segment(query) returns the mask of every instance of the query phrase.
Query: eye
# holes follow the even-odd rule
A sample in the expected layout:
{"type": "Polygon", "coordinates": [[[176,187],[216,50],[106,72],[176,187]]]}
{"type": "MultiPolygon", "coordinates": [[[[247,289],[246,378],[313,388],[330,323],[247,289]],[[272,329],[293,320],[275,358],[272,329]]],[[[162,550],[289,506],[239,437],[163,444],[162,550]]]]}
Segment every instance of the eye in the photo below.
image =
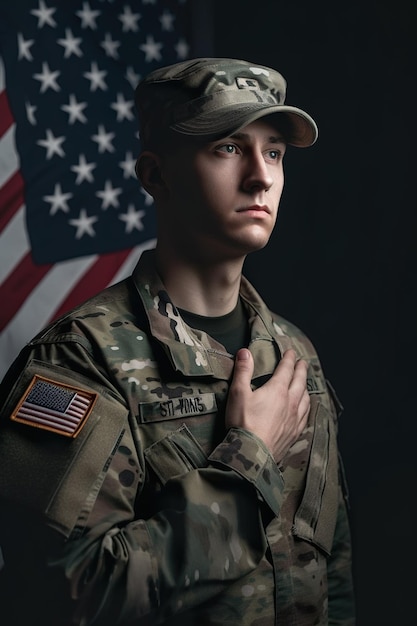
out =
{"type": "Polygon", "coordinates": [[[275,160],[279,160],[281,156],[281,152],[278,150],[271,149],[273,150],[268,150],[266,154],[269,159],[275,161],[275,160]]]}
{"type": "Polygon", "coordinates": [[[216,147],[217,151],[232,155],[237,153],[238,149],[236,145],[235,144],[227,143],[228,144],[223,144],[216,147]]]}

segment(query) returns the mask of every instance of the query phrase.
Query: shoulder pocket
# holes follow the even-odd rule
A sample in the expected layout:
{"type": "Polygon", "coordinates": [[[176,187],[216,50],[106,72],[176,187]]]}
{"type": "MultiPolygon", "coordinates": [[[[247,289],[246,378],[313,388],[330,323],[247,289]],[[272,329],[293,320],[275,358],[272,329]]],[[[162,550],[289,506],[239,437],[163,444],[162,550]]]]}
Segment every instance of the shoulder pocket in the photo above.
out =
{"type": "Polygon", "coordinates": [[[125,406],[106,389],[94,384],[83,376],[33,360],[28,365],[12,391],[4,407],[0,441],[0,456],[2,460],[2,471],[0,475],[0,497],[24,505],[45,518],[65,536],[69,536],[83,506],[93,487],[98,489],[97,480],[104,479],[106,469],[124,429],[128,412],[125,406]],[[40,376],[58,385],[76,386],[96,396],[95,404],[83,427],[74,439],[61,434],[8,419],[6,415],[12,415],[35,375],[40,376]]]}

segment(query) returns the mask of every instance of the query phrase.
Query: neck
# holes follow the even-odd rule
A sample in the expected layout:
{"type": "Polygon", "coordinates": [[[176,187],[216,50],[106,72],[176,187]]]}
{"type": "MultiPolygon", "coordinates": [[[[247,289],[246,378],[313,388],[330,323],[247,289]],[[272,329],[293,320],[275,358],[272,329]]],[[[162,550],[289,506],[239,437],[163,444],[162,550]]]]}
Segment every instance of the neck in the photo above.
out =
{"type": "Polygon", "coordinates": [[[242,258],[218,262],[192,262],[187,259],[171,254],[157,245],[156,250],[156,259],[158,271],[160,275],[172,301],[177,307],[196,314],[209,317],[225,315],[235,308],[238,300],[241,277],[244,259],[242,258]]]}

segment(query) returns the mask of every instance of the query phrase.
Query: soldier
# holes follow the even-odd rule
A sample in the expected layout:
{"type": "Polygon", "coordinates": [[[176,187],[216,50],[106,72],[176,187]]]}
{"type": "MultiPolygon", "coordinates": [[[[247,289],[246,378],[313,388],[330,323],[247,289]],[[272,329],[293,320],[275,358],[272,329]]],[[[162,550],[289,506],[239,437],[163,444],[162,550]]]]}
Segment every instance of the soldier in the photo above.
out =
{"type": "Polygon", "coordinates": [[[8,611],[8,625],[147,625],[354,625],[349,531],[337,447],[337,420],[341,405],[324,377],[314,346],[298,328],[272,312],[241,273],[246,255],[265,246],[275,225],[284,179],[283,160],[287,146],[310,147],[317,138],[316,122],[303,110],[284,104],[286,82],[274,69],[239,60],[202,58],[155,70],[136,89],[142,151],[137,162],[137,177],[154,200],[158,229],[156,249],[143,253],[131,277],[107,289],[54,322],[24,348],[1,385],[0,456],[1,535],[4,563],[0,579],[1,612],[8,611]]]}

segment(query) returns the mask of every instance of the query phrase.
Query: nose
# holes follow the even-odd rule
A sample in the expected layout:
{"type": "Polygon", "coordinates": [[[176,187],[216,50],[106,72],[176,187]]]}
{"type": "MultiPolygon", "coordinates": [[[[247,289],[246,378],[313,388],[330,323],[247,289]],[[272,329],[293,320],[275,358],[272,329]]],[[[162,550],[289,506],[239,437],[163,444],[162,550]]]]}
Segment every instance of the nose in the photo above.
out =
{"type": "Polygon", "coordinates": [[[244,191],[250,192],[262,190],[268,191],[271,187],[273,183],[273,179],[271,173],[270,168],[266,162],[262,152],[255,151],[248,157],[247,166],[243,182],[244,191]]]}

